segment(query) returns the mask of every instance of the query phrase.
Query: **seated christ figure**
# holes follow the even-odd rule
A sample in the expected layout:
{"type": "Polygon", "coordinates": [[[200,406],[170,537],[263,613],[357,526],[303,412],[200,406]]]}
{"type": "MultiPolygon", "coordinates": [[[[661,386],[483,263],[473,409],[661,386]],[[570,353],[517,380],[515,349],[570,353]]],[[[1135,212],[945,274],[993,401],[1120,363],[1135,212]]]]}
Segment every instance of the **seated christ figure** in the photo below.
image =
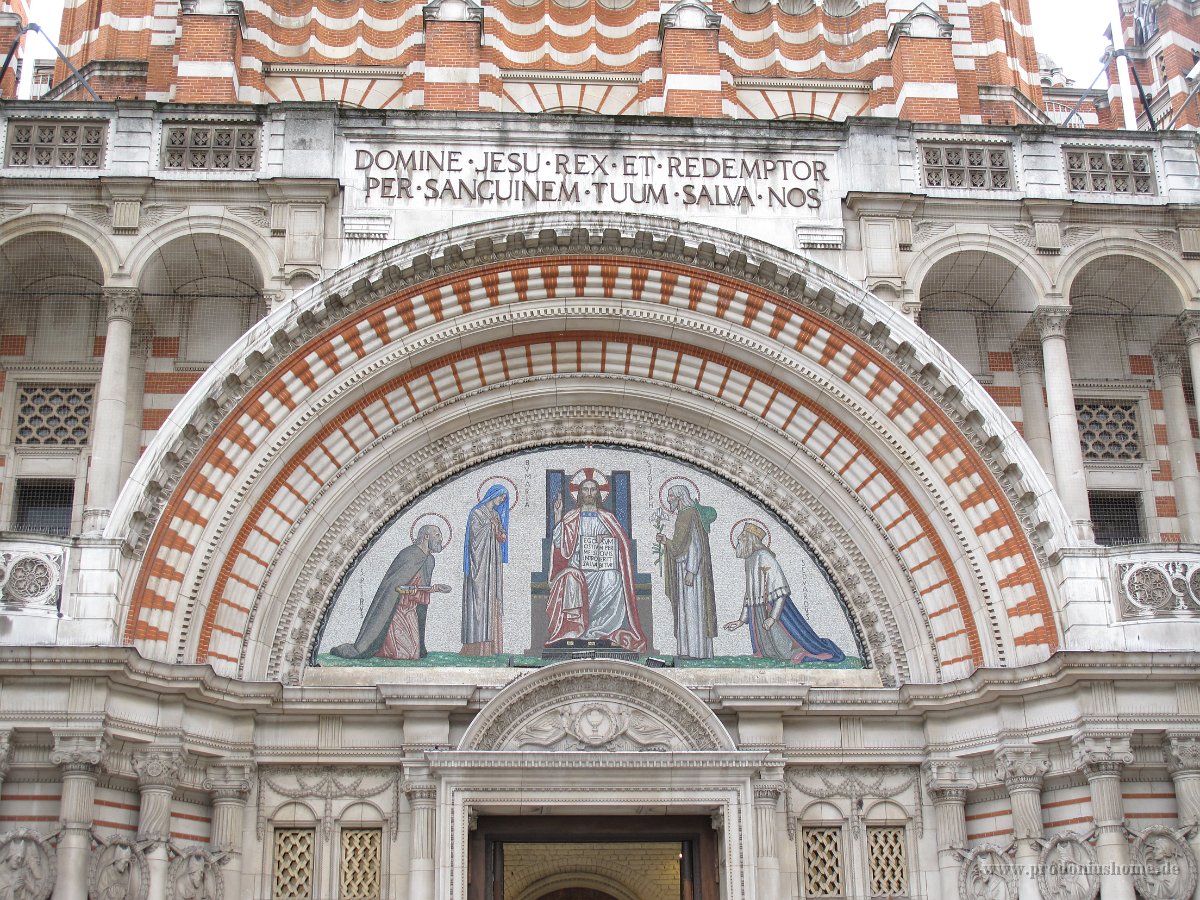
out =
{"type": "Polygon", "coordinates": [[[600,506],[600,489],[596,480],[588,479],[579,484],[578,507],[563,514],[563,495],[557,495],[554,502],[553,546],[551,551],[547,646],[568,639],[607,640],[627,650],[642,652],[648,645],[638,617],[630,542],[618,519],[600,506]]]}

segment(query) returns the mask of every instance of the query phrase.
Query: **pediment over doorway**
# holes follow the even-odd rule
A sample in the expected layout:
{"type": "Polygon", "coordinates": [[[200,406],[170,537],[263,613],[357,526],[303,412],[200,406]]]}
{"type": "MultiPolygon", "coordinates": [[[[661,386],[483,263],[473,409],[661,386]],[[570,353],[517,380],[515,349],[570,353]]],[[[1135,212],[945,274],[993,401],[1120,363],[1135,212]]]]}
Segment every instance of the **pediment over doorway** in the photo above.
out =
{"type": "Polygon", "coordinates": [[[509,751],[563,750],[609,752],[652,751],[734,751],[736,745],[715,715],[700,699],[665,675],[646,666],[611,660],[579,660],[548,666],[514,682],[499,693],[475,719],[461,741],[458,750],[509,751]]]}

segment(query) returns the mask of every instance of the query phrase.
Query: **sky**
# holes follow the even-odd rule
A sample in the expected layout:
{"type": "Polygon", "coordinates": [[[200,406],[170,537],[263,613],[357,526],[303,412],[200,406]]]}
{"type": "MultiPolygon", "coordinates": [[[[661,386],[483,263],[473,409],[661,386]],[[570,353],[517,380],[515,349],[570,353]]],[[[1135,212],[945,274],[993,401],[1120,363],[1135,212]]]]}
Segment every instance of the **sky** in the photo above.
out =
{"type": "MultiPolygon", "coordinates": [[[[1074,79],[1078,88],[1087,87],[1100,69],[1099,60],[1107,44],[1103,33],[1119,0],[1030,0],[1033,16],[1035,39],[1039,50],[1053,57],[1068,77],[1074,79]]],[[[31,17],[53,35],[60,21],[63,0],[31,0],[31,17]]],[[[53,57],[53,50],[36,35],[29,35],[25,59],[53,57]]],[[[31,74],[32,66],[26,66],[26,72],[31,74]]]]}
{"type": "Polygon", "coordinates": [[[1049,54],[1063,69],[1067,77],[1074,79],[1076,88],[1087,88],[1101,68],[1100,59],[1108,43],[1103,35],[1120,0],[1030,0],[1035,41],[1040,52],[1049,54]]]}

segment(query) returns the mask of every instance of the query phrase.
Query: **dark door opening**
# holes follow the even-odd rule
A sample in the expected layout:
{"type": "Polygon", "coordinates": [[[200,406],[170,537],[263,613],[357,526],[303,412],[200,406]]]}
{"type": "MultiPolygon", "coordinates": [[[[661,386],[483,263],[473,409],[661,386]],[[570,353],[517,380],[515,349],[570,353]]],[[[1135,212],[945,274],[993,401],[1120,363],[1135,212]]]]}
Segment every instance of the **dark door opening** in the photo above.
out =
{"type": "Polygon", "coordinates": [[[682,900],[715,900],[718,896],[716,837],[708,817],[670,816],[575,816],[481,817],[469,841],[468,900],[622,900],[641,895],[652,882],[658,896],[677,896],[682,900]]]}

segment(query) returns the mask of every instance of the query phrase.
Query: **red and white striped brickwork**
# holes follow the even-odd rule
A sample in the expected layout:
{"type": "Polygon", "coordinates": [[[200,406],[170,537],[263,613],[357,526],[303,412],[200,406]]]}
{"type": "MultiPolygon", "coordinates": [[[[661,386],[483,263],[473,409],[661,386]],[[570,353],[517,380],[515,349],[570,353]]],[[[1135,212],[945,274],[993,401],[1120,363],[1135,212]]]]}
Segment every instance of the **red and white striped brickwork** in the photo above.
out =
{"type": "Polygon", "coordinates": [[[68,0],[61,39],[75,66],[89,68],[91,85],[103,96],[183,102],[267,102],[275,100],[332,100],[366,107],[509,110],[576,109],[597,112],[745,118],[844,118],[854,115],[894,116],[919,122],[1024,123],[1041,100],[1028,0],[952,0],[922,4],[915,0],[794,0],[778,2],[714,0],[708,25],[698,2],[673,12],[648,0],[570,4],[497,0],[468,16],[455,9],[436,16],[417,1],[337,3],[323,0],[301,10],[277,0],[255,0],[210,8],[204,0],[181,6],[147,0],[68,0]],[[123,61],[145,63],[145,78],[111,64],[123,61]],[[544,91],[531,88],[533,83],[560,80],[544,91]]]}

